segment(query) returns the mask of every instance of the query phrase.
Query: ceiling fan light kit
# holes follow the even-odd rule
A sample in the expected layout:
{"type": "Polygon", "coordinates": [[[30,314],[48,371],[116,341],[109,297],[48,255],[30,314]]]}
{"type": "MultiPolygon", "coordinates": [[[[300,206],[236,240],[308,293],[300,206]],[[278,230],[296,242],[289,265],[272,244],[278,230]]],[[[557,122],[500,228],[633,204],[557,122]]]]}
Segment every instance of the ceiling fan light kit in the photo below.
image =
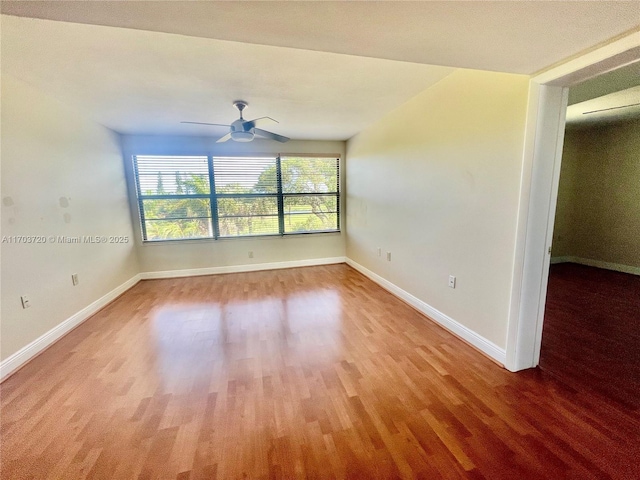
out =
{"type": "Polygon", "coordinates": [[[252,132],[248,131],[242,131],[236,130],[238,131],[233,131],[230,133],[231,139],[237,142],[249,142],[253,140],[255,136],[256,135],[252,132]]]}
{"type": "Polygon", "coordinates": [[[238,100],[232,103],[239,110],[240,118],[234,121],[231,125],[197,122],[193,122],[185,121],[180,123],[214,126],[223,126],[229,128],[229,133],[218,139],[215,143],[221,143],[230,140],[238,142],[251,142],[257,136],[262,138],[271,139],[283,143],[289,141],[288,137],[276,134],[262,129],[256,128],[256,124],[261,121],[268,120],[279,123],[271,117],[262,117],[251,120],[245,120],[243,117],[243,111],[248,105],[246,101],[238,100]]]}

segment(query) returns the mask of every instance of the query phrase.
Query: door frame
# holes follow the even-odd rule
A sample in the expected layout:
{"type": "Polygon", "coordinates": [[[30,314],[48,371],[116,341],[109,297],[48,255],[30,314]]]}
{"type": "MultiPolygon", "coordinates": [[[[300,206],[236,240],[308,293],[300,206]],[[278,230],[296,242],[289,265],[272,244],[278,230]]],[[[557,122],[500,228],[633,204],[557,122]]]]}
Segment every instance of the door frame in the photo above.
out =
{"type": "Polygon", "coordinates": [[[569,87],[593,77],[640,60],[640,29],[636,29],[602,46],[560,65],[533,76],[530,80],[518,213],[507,337],[505,367],[512,372],[535,367],[539,362],[553,232],[565,127],[565,119],[569,87]]]}

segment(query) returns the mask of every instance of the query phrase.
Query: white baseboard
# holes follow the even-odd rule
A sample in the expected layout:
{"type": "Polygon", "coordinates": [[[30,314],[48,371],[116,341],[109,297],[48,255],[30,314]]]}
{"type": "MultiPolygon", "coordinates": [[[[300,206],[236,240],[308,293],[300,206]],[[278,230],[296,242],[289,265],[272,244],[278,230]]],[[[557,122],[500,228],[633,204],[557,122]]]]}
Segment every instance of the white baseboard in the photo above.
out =
{"type": "Polygon", "coordinates": [[[0,381],[5,379],[64,335],[82,323],[102,308],[111,302],[116,298],[138,283],[140,279],[140,275],[136,275],[89,305],[65,320],[49,331],[7,358],[0,363],[0,381]]]}
{"type": "Polygon", "coordinates": [[[574,263],[609,270],[632,274],[635,275],[640,275],[640,267],[631,266],[609,262],[571,256],[563,256],[559,257],[551,257],[551,264],[564,263],[574,263]]]}
{"type": "Polygon", "coordinates": [[[241,265],[214,267],[191,269],[162,271],[148,272],[144,272],[140,274],[140,279],[158,279],[173,278],[231,273],[236,273],[289,268],[346,263],[346,257],[330,257],[328,258],[322,258],[279,262],[241,265]]]}
{"type": "Polygon", "coordinates": [[[347,257],[346,263],[385,289],[410,305],[451,332],[463,339],[487,355],[504,366],[506,359],[506,351],[467,327],[461,324],[450,317],[380,276],[348,258],[347,257]]]}

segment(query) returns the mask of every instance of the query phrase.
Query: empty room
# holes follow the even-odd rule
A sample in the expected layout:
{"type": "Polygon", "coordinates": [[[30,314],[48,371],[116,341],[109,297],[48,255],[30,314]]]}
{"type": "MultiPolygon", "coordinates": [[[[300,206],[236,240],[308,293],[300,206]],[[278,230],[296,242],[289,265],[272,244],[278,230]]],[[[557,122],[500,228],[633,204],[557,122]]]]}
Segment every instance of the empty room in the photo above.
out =
{"type": "MultiPolygon", "coordinates": [[[[605,252],[604,237],[589,235],[586,217],[567,217],[567,179],[589,186],[623,153],[631,166],[640,155],[635,131],[603,126],[594,131],[572,125],[577,91],[586,91],[582,106],[606,94],[588,86],[629,75],[640,60],[640,5],[633,1],[571,2],[343,1],[1,1],[1,159],[0,475],[1,479],[493,479],[640,479],[640,381],[607,380],[608,365],[589,364],[598,383],[581,374],[578,347],[591,334],[593,312],[574,315],[569,332],[548,315],[558,309],[557,273],[588,257],[570,237],[605,252]],[[582,175],[562,150],[593,166],[582,175]],[[606,139],[610,153],[600,155],[595,137],[606,139]]],[[[605,174],[613,196],[637,205],[638,185],[624,172],[605,174]]],[[[600,261],[638,265],[623,235],[615,256],[600,261]]],[[[571,188],[572,212],[594,210],[595,201],[571,188]]],[[[603,225],[623,223],[615,202],[599,207],[603,225]]],[[[585,301],[583,294],[561,282],[563,306],[585,301]]],[[[634,335],[640,320],[634,306],[626,307],[625,326],[634,335]]],[[[640,293],[634,269],[624,293],[637,304],[640,293]]],[[[625,105],[640,104],[633,87],[625,105]]],[[[638,351],[626,349],[625,358],[638,362],[638,351]]]]}

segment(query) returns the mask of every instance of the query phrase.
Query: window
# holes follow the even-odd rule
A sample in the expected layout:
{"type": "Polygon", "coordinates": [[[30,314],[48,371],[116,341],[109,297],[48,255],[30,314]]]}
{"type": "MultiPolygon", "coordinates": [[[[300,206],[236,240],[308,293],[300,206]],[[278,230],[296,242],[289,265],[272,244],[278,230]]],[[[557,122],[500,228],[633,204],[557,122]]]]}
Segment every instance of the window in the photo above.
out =
{"type": "Polygon", "coordinates": [[[284,233],[339,230],[339,182],[338,159],[328,158],[280,157],[280,163],[283,211],[283,227],[284,233]]]}
{"type": "Polygon", "coordinates": [[[134,156],[134,167],[143,238],[148,241],[207,238],[220,238],[308,233],[339,232],[339,159],[334,157],[279,156],[273,157],[152,156],[134,156]]]}

